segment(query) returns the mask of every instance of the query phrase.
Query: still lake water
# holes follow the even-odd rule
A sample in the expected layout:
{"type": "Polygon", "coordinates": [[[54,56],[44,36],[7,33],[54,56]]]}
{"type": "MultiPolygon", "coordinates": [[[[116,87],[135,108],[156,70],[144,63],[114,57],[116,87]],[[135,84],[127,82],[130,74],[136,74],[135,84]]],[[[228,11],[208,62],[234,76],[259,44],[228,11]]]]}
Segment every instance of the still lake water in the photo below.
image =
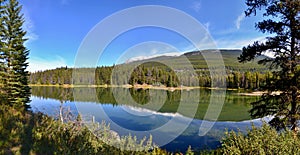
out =
{"type": "Polygon", "coordinates": [[[225,95],[224,91],[203,89],[176,91],[132,89],[122,88],[71,88],[49,87],[32,87],[31,108],[34,112],[41,112],[54,117],[58,117],[60,104],[63,104],[64,109],[69,109],[75,117],[79,112],[86,121],[92,120],[93,116],[95,121],[100,122],[104,121],[110,124],[110,128],[115,131],[121,136],[131,134],[135,135],[139,138],[152,134],[154,143],[160,145],[161,147],[170,151],[185,151],[190,144],[194,150],[213,149],[220,145],[220,140],[226,130],[245,131],[253,125],[258,126],[262,125],[261,120],[251,120],[248,111],[251,108],[250,103],[256,101],[259,97],[251,96],[240,96],[237,91],[231,91],[227,90],[225,95]],[[221,106],[216,109],[222,108],[215,123],[211,120],[204,120],[205,116],[208,108],[216,108],[216,106],[221,106]],[[224,94],[224,105],[211,103],[211,97],[218,99],[218,93],[224,94]],[[209,130],[200,136],[199,127],[203,125],[209,130]],[[213,93],[217,94],[216,96],[212,96],[213,93]],[[213,125],[211,129],[208,125],[213,125]]]}

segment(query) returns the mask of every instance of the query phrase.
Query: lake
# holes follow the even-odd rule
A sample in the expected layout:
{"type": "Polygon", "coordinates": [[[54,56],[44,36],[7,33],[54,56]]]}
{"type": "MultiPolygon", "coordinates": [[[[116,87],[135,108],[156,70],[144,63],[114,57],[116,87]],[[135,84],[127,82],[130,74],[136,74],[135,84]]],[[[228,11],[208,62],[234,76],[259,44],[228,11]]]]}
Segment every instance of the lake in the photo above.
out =
{"type": "Polygon", "coordinates": [[[219,90],[200,89],[168,91],[164,90],[117,88],[86,88],[82,87],[74,88],[50,87],[34,87],[31,88],[32,94],[30,103],[32,111],[39,112],[58,118],[61,103],[65,111],[69,111],[76,116],[79,112],[82,116],[84,121],[89,121],[102,122],[102,120],[110,124],[111,130],[116,131],[120,136],[130,134],[135,135],[139,138],[146,136],[153,135],[153,142],[161,147],[170,151],[185,151],[190,144],[194,150],[213,149],[220,145],[220,140],[226,129],[245,132],[253,124],[258,127],[262,124],[260,119],[256,120],[251,120],[248,111],[251,108],[250,103],[256,101],[259,97],[251,96],[242,96],[238,95],[238,91],[232,90],[223,91],[219,90]]]}

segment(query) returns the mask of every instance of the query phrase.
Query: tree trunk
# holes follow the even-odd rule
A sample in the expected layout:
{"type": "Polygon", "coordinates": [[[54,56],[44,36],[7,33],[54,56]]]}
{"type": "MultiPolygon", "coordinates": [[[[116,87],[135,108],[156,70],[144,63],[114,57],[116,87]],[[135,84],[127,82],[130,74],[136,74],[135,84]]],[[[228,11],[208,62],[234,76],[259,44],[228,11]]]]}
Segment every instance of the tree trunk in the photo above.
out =
{"type": "Polygon", "coordinates": [[[64,123],[63,114],[63,102],[61,102],[59,113],[59,118],[60,116],[61,123],[64,123]]]}
{"type": "Polygon", "coordinates": [[[293,88],[292,93],[291,109],[291,126],[292,124],[291,130],[295,132],[298,132],[296,131],[297,127],[297,117],[296,119],[297,111],[297,100],[296,102],[297,96],[297,89],[295,88],[293,88]]]}

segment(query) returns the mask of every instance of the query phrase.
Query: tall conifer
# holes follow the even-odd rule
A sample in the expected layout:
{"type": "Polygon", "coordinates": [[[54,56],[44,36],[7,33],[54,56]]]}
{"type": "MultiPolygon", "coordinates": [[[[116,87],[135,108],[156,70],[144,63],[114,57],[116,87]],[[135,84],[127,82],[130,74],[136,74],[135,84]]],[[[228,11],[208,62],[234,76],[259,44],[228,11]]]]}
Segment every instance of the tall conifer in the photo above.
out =
{"type": "Polygon", "coordinates": [[[279,129],[289,127],[293,130],[296,131],[299,126],[300,114],[300,37],[300,0],[247,0],[245,4],[249,7],[246,12],[246,16],[255,15],[258,10],[265,9],[263,15],[265,20],[257,23],[256,28],[260,31],[271,35],[266,38],[266,42],[254,42],[253,44],[243,48],[243,52],[239,58],[240,62],[250,61],[256,57],[260,56],[264,52],[273,52],[275,57],[276,58],[266,58],[260,61],[260,63],[266,64],[270,63],[273,70],[273,76],[270,81],[264,89],[269,92],[264,94],[259,102],[253,103],[253,107],[250,112],[254,118],[270,115],[274,116],[270,124],[278,128],[279,129]],[[275,94],[272,92],[280,92],[280,94],[275,94]]]}
{"type": "Polygon", "coordinates": [[[2,61],[3,59],[5,69],[4,84],[5,93],[7,94],[7,98],[10,104],[18,106],[25,106],[29,101],[30,93],[30,89],[28,85],[28,72],[26,69],[28,65],[27,61],[29,52],[24,45],[24,44],[27,39],[25,38],[26,32],[22,27],[24,23],[24,19],[23,14],[20,13],[22,8],[17,0],[10,0],[3,6],[5,7],[3,15],[3,47],[2,45],[3,56],[2,61]]]}

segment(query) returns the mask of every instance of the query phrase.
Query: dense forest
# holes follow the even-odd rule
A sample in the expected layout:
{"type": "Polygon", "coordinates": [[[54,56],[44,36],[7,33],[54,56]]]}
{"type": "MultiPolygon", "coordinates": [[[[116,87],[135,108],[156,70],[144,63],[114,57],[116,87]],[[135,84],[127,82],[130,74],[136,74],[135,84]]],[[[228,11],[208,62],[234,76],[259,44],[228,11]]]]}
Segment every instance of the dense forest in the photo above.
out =
{"type": "Polygon", "coordinates": [[[179,57],[163,57],[155,58],[146,62],[132,62],[127,64],[123,64],[111,66],[105,66],[94,68],[78,68],[74,69],[65,67],[59,68],[52,70],[40,71],[30,74],[30,84],[43,84],[50,85],[57,84],[61,85],[65,84],[92,85],[124,85],[128,84],[132,85],[141,84],[139,85],[148,84],[146,85],[173,87],[184,86],[191,86],[210,87],[213,82],[223,85],[226,83],[227,88],[235,88],[258,89],[266,85],[272,76],[271,72],[265,67],[252,68],[254,63],[242,64],[234,66],[237,60],[235,56],[242,52],[237,50],[233,51],[227,50],[221,52],[224,56],[227,75],[225,75],[218,77],[214,76],[214,79],[211,79],[210,72],[204,60],[199,52],[194,52],[186,53],[179,57]],[[188,69],[187,64],[180,63],[184,57],[187,57],[189,61],[193,66],[193,70],[188,69]],[[171,63],[177,62],[171,68],[166,65],[171,63]]]}

